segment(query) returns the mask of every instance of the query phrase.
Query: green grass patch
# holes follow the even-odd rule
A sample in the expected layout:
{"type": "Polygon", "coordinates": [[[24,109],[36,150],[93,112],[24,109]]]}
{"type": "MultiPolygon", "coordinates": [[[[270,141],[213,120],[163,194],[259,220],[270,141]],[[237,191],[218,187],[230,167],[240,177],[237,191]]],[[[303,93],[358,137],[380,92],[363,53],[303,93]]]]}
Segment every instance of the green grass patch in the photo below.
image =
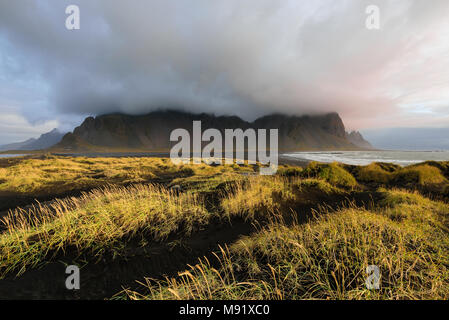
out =
{"type": "Polygon", "coordinates": [[[356,176],[358,181],[365,183],[369,183],[386,184],[390,183],[394,176],[393,172],[385,168],[381,164],[373,163],[369,165],[357,167],[356,172],[356,176]]]}
{"type": "Polygon", "coordinates": [[[304,170],[302,173],[302,177],[317,178],[323,179],[335,186],[341,187],[355,188],[358,184],[355,178],[346,170],[338,163],[324,164],[319,163],[315,162],[311,162],[304,170]]]}

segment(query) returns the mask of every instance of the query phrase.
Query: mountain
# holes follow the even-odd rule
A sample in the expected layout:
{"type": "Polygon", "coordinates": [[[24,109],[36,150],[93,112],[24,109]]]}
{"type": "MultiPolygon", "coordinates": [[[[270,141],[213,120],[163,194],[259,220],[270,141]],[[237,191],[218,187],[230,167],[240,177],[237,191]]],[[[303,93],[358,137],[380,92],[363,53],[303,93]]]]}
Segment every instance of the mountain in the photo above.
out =
{"type": "Polygon", "coordinates": [[[277,114],[265,116],[250,123],[235,116],[216,116],[209,114],[195,114],[177,111],[156,111],[145,115],[139,115],[111,114],[86,118],[82,124],[71,133],[66,134],[60,143],[56,145],[54,149],[69,151],[143,150],[150,151],[168,151],[176,142],[170,142],[170,134],[174,129],[183,128],[192,131],[192,122],[199,119],[202,123],[202,131],[211,128],[216,128],[224,135],[224,130],[240,128],[244,130],[249,128],[260,129],[279,129],[279,150],[286,151],[313,150],[336,150],[361,149],[356,145],[350,142],[347,136],[343,122],[337,113],[313,116],[292,116],[277,114]]]}
{"type": "Polygon", "coordinates": [[[374,148],[371,144],[371,143],[364,139],[364,138],[360,132],[356,131],[353,131],[349,133],[346,133],[346,137],[350,142],[359,147],[369,149],[374,149],[374,148]]]}
{"type": "Polygon", "coordinates": [[[24,148],[38,139],[32,138],[29,139],[25,141],[3,145],[0,146],[0,151],[13,150],[25,150],[21,148],[24,148]]]}
{"type": "Polygon", "coordinates": [[[45,149],[50,147],[60,142],[64,136],[66,134],[61,132],[57,129],[53,129],[53,130],[47,133],[43,134],[35,141],[31,144],[27,146],[28,150],[36,150],[45,149]]]}
{"type": "Polygon", "coordinates": [[[22,142],[14,143],[0,146],[0,151],[13,150],[40,150],[49,148],[61,141],[65,134],[60,132],[56,129],[54,129],[48,133],[42,134],[38,139],[32,138],[22,142]]]}

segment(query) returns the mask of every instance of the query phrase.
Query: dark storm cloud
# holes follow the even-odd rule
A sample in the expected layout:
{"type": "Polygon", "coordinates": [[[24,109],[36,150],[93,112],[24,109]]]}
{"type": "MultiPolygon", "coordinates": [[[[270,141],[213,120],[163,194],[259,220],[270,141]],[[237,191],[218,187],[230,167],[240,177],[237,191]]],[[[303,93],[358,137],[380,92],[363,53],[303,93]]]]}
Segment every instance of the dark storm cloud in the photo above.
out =
{"type": "Polygon", "coordinates": [[[45,106],[32,104],[16,99],[22,116],[32,121],[62,119],[68,115],[99,114],[118,111],[130,113],[141,113],[164,107],[238,115],[250,119],[267,113],[282,112],[298,114],[338,111],[351,128],[398,125],[402,121],[432,123],[448,117],[449,96],[445,95],[449,78],[448,44],[446,23],[449,4],[448,0],[373,1],[356,0],[284,1],[273,0],[179,1],[115,1],[33,1],[0,1],[0,35],[5,43],[1,47],[21,71],[8,73],[8,79],[35,79],[29,85],[45,106]],[[81,30],[71,31],[65,29],[65,7],[70,4],[79,5],[81,12],[81,30]],[[366,7],[372,3],[381,8],[381,30],[372,31],[365,29],[366,7]],[[416,117],[416,112],[427,112],[428,117],[416,117]],[[429,100],[437,100],[443,107],[435,107],[429,100]]]}

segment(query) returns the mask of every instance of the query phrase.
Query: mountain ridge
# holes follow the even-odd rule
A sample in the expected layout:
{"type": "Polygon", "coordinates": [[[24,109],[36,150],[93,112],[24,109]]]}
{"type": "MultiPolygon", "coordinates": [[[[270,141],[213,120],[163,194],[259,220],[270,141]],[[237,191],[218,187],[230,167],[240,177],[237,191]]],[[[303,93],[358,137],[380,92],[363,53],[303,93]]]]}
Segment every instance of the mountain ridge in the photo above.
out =
{"type": "Polygon", "coordinates": [[[24,151],[43,150],[51,147],[60,142],[66,133],[61,133],[58,129],[54,128],[54,129],[46,133],[42,134],[37,138],[31,138],[27,140],[20,142],[3,145],[0,146],[0,151],[15,150],[20,151],[24,151]]]}
{"type": "Polygon", "coordinates": [[[337,113],[330,113],[322,115],[315,115],[293,116],[281,114],[273,114],[261,117],[252,122],[246,121],[236,116],[216,116],[212,114],[202,113],[196,114],[173,110],[166,110],[162,111],[154,111],[144,115],[130,115],[119,113],[109,114],[86,118],[81,125],[75,128],[72,133],[67,133],[53,149],[68,151],[118,150],[123,149],[129,150],[166,151],[177,142],[170,142],[170,134],[174,129],[183,128],[192,133],[192,122],[197,120],[201,121],[203,131],[210,128],[218,129],[223,134],[225,129],[279,129],[279,151],[321,150],[359,150],[365,148],[350,141],[342,120],[337,113]]]}

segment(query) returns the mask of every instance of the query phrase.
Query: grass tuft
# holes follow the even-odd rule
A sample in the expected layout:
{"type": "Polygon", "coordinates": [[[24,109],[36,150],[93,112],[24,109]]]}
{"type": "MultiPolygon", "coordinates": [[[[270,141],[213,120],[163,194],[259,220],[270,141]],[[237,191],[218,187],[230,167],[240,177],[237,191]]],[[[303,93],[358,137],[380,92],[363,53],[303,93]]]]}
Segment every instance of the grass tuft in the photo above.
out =
{"type": "Polygon", "coordinates": [[[338,163],[325,164],[321,164],[316,162],[312,162],[304,170],[302,174],[303,177],[324,179],[331,184],[338,187],[355,188],[358,184],[355,178],[338,163]]]}

